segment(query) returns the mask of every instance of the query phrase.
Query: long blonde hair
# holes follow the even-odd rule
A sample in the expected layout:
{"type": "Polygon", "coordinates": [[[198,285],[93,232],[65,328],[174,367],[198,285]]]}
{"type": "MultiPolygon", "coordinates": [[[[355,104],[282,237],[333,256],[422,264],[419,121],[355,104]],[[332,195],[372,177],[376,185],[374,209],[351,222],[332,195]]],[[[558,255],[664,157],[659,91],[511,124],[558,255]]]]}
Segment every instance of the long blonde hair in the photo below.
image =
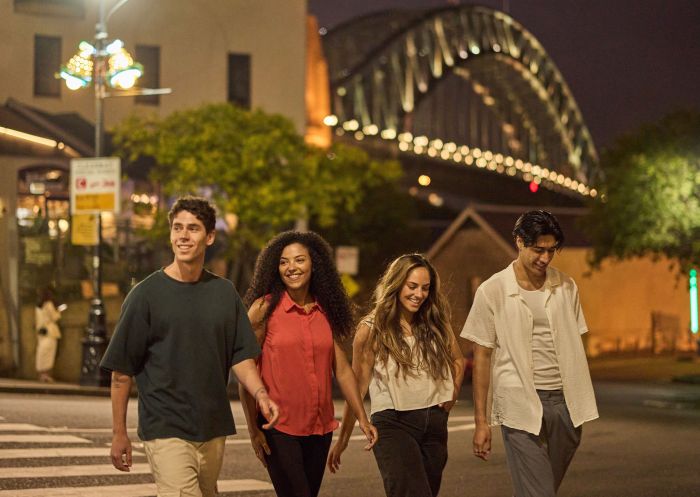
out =
{"type": "Polygon", "coordinates": [[[449,320],[449,305],[440,290],[439,276],[430,262],[420,254],[406,254],[399,257],[392,262],[380,279],[375,289],[373,299],[373,308],[365,318],[366,322],[371,323],[370,344],[377,358],[385,364],[390,356],[398,365],[397,375],[401,373],[405,376],[414,372],[417,366],[425,368],[434,379],[448,379],[450,371],[454,375],[451,348],[454,337],[449,320]],[[430,284],[428,296],[414,316],[411,326],[415,341],[415,347],[411,348],[403,338],[400,320],[401,316],[399,299],[401,291],[410,272],[419,267],[427,268],[430,276],[430,284]]]}

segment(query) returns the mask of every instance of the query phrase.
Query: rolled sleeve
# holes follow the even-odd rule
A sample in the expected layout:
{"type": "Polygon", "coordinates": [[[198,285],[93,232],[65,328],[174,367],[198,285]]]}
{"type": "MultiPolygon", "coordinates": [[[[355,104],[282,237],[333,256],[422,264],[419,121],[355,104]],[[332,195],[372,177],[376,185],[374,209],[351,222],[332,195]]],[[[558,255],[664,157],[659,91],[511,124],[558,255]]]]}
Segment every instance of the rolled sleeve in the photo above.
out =
{"type": "Polygon", "coordinates": [[[495,348],[497,343],[496,333],[496,329],[493,310],[481,286],[477,290],[474,301],[464,326],[460,334],[461,337],[487,348],[495,348]]]}
{"type": "Polygon", "coordinates": [[[584,315],[580,302],[578,289],[576,284],[573,283],[572,293],[573,291],[572,299],[574,307],[574,312],[577,324],[578,332],[582,335],[588,332],[588,327],[584,315]]]}

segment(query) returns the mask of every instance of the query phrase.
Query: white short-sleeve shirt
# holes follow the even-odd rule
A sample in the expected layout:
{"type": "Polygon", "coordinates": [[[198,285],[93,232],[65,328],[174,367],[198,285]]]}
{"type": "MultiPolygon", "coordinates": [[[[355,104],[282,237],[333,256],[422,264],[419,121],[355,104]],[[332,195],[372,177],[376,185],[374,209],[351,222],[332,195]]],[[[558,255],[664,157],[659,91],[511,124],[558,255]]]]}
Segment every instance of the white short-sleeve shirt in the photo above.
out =
{"type": "MultiPolygon", "coordinates": [[[[542,406],[535,389],[532,354],[532,315],[520,293],[513,266],[512,264],[496,274],[479,286],[470,312],[460,336],[482,346],[494,349],[491,362],[491,377],[488,402],[488,418],[491,425],[502,425],[536,434],[540,432],[542,417],[542,406]]],[[[577,287],[573,279],[549,266],[544,285],[545,295],[545,308],[551,327],[566,403],[575,427],[598,417],[598,412],[584,348],[580,335],[588,331],[579,300],[577,287]]]]}

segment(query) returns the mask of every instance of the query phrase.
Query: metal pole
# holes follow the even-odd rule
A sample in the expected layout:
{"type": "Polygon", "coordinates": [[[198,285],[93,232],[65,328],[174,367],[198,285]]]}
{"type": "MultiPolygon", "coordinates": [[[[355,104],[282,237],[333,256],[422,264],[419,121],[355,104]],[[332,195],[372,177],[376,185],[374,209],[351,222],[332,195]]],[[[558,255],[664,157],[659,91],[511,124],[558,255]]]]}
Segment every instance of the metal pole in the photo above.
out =
{"type": "MultiPolygon", "coordinates": [[[[99,366],[107,346],[106,329],[106,315],[102,297],[101,247],[102,241],[102,231],[101,214],[97,213],[97,244],[93,247],[92,268],[92,275],[93,297],[89,311],[87,333],[83,343],[82,365],[80,379],[80,385],[101,386],[108,386],[110,381],[108,375],[99,366]]],[[[99,0],[98,9],[98,22],[96,26],[94,64],[93,68],[95,101],[95,157],[101,157],[103,153],[104,130],[103,113],[103,102],[105,95],[105,61],[104,52],[107,35],[105,23],[104,0],[99,0]]]]}

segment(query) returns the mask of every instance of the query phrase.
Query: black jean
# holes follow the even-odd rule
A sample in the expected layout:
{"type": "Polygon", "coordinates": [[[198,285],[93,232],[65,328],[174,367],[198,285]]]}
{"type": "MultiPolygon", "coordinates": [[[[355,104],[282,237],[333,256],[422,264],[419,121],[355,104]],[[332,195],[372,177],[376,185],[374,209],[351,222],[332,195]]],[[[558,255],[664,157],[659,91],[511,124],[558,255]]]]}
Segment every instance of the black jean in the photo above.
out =
{"type": "Polygon", "coordinates": [[[407,411],[385,410],[372,414],[372,421],[379,433],[379,439],[373,450],[383,481],[387,497],[434,497],[438,495],[441,483],[442,473],[447,461],[447,426],[448,412],[437,406],[427,408],[407,411]]]}
{"type": "Polygon", "coordinates": [[[275,429],[271,429],[264,432],[271,454],[265,456],[267,464],[267,469],[276,493],[280,497],[317,497],[322,482],[326,461],[332,438],[332,432],[322,435],[295,436],[283,433],[275,429]]]}

